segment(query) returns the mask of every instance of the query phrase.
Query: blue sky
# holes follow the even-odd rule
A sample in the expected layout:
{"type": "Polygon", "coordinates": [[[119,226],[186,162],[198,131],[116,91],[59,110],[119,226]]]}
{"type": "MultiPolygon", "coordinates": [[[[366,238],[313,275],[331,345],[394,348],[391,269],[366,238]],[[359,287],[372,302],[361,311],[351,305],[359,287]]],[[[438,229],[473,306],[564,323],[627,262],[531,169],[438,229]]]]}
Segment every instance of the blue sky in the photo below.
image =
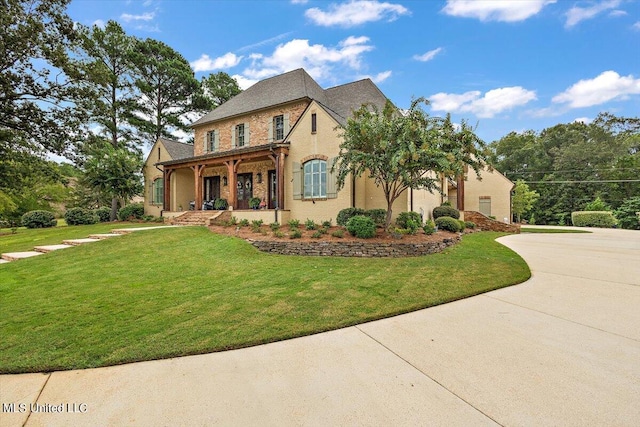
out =
{"type": "Polygon", "coordinates": [[[618,115],[638,117],[640,110],[640,2],[636,0],[599,0],[593,1],[549,0],[395,1],[358,0],[338,1],[288,0],[271,1],[139,0],[73,0],[68,9],[71,19],[86,25],[102,25],[108,20],[117,20],[131,35],[161,40],[180,52],[191,64],[198,78],[213,72],[224,71],[236,77],[243,89],[262,79],[303,66],[324,88],[370,77],[398,107],[407,107],[413,97],[424,96],[432,102],[425,110],[432,115],[451,113],[456,121],[464,119],[477,128],[476,133],[489,143],[512,131],[539,130],[560,123],[591,120],[602,110],[618,115]]]}

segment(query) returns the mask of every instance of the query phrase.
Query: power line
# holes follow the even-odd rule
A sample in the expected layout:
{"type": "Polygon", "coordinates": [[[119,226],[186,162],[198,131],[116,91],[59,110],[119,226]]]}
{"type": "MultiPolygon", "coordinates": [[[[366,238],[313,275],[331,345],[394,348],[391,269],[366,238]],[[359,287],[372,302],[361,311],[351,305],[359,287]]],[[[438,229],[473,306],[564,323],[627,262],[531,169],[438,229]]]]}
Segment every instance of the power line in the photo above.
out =
{"type": "Polygon", "coordinates": [[[524,181],[525,183],[530,184],[561,184],[584,183],[615,183],[636,182],[640,182],[640,179],[633,180],[576,180],[554,181],[524,181]]]}

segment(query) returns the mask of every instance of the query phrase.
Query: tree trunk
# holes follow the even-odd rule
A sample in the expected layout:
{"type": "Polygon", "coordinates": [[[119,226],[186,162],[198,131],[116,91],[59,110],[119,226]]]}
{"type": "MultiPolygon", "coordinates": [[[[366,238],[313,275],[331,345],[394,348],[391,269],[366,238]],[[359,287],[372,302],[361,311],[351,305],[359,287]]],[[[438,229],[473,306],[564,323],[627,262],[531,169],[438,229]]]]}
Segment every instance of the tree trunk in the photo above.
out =
{"type": "Polygon", "coordinates": [[[115,221],[117,218],[118,203],[118,199],[117,197],[113,197],[112,200],[110,217],[110,221],[115,221]]]}
{"type": "Polygon", "coordinates": [[[387,203],[387,210],[385,222],[385,231],[389,231],[390,223],[391,225],[392,211],[392,206],[393,202],[388,200],[387,203]]]}

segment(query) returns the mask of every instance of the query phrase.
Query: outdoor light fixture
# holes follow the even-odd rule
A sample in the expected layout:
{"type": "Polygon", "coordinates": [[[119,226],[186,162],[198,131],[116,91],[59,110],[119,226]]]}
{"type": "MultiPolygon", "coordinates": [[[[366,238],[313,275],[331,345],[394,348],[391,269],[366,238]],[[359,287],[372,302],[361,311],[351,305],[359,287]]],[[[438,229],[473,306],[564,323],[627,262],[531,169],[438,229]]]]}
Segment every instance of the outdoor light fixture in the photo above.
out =
{"type": "Polygon", "coordinates": [[[228,185],[228,181],[227,176],[223,176],[222,180],[223,182],[223,186],[227,186],[228,185]]]}
{"type": "Polygon", "coordinates": [[[256,177],[257,183],[262,183],[262,173],[258,172],[256,177]]]}

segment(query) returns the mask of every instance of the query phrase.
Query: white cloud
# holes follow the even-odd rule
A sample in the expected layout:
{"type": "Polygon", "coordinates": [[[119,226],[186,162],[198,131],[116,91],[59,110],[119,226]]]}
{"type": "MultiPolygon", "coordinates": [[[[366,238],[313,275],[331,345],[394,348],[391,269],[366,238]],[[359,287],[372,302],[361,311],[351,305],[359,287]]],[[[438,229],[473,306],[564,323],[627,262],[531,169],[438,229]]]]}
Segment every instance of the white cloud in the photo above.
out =
{"type": "Polygon", "coordinates": [[[91,25],[92,26],[96,26],[100,28],[105,28],[105,22],[103,20],[99,19],[98,19],[94,21],[93,21],[91,25]]]}
{"type": "Polygon", "coordinates": [[[155,12],[149,12],[139,15],[134,15],[126,13],[121,14],[120,19],[121,19],[125,22],[140,21],[149,21],[153,20],[155,16],[155,12]]]}
{"type": "Polygon", "coordinates": [[[638,21],[634,23],[632,27],[635,30],[640,31],[640,21],[638,21]]]}
{"type": "Polygon", "coordinates": [[[575,6],[570,9],[566,14],[567,19],[565,23],[565,27],[568,28],[572,27],[584,20],[590,19],[607,10],[614,9],[620,4],[621,0],[606,0],[588,7],[581,7],[575,6]]]}
{"type": "Polygon", "coordinates": [[[304,4],[308,3],[308,0],[291,0],[291,3],[294,4],[304,4]]]}
{"type": "Polygon", "coordinates": [[[553,97],[551,102],[562,104],[566,104],[571,108],[579,108],[602,104],[613,99],[626,99],[629,95],[640,94],[640,79],[636,79],[631,75],[625,76],[621,76],[614,71],[605,71],[593,79],[580,80],[563,92],[553,97]]]}
{"type": "Polygon", "coordinates": [[[581,118],[577,118],[572,122],[581,123],[582,123],[586,125],[590,124],[593,120],[593,119],[585,117],[579,117],[581,118]]]}
{"type": "Polygon", "coordinates": [[[530,91],[519,86],[494,89],[489,91],[482,96],[481,91],[471,91],[461,94],[455,94],[439,93],[429,97],[431,104],[432,110],[456,113],[471,113],[480,118],[491,118],[498,114],[537,99],[535,91],[530,91]]]}
{"type": "Polygon", "coordinates": [[[557,0],[520,0],[516,1],[498,0],[448,0],[446,5],[442,10],[445,14],[459,17],[476,18],[482,21],[492,21],[513,22],[522,21],[539,13],[546,5],[555,3],[557,0]]]}
{"type": "Polygon", "coordinates": [[[333,26],[352,27],[369,22],[373,22],[385,19],[389,21],[393,21],[402,15],[410,14],[410,11],[405,7],[399,4],[395,4],[371,0],[350,0],[349,2],[340,4],[331,3],[326,12],[318,8],[313,8],[309,9],[305,12],[305,16],[310,19],[316,24],[322,26],[333,26]]]}
{"type": "Polygon", "coordinates": [[[609,13],[609,16],[613,17],[617,17],[629,15],[628,14],[626,11],[622,10],[614,10],[609,13]]]}
{"type": "Polygon", "coordinates": [[[381,72],[373,76],[371,75],[361,75],[357,78],[358,80],[363,79],[369,78],[370,79],[375,83],[379,83],[383,82],[388,79],[392,75],[392,71],[388,70],[387,71],[381,72]]]}
{"type": "Polygon", "coordinates": [[[259,81],[260,80],[254,79],[249,79],[243,76],[239,75],[235,75],[231,76],[237,81],[241,89],[245,90],[259,81]]]}
{"type": "Polygon", "coordinates": [[[249,79],[261,79],[303,67],[315,79],[328,79],[333,73],[334,67],[341,65],[356,70],[361,69],[362,54],[374,49],[367,37],[358,37],[350,36],[334,47],[326,46],[319,44],[309,44],[309,40],[295,39],[277,46],[272,55],[268,56],[257,54],[251,55],[252,65],[242,73],[249,79]]]}
{"type": "Polygon", "coordinates": [[[233,53],[229,52],[222,56],[214,59],[212,59],[206,54],[202,54],[200,58],[190,63],[191,67],[193,68],[194,72],[207,71],[213,71],[211,70],[230,68],[235,66],[239,63],[243,56],[237,56],[233,53]]]}
{"type": "Polygon", "coordinates": [[[443,51],[443,48],[439,47],[437,48],[429,51],[421,55],[415,55],[414,54],[413,59],[423,62],[427,62],[433,59],[438,54],[443,51]]]}

